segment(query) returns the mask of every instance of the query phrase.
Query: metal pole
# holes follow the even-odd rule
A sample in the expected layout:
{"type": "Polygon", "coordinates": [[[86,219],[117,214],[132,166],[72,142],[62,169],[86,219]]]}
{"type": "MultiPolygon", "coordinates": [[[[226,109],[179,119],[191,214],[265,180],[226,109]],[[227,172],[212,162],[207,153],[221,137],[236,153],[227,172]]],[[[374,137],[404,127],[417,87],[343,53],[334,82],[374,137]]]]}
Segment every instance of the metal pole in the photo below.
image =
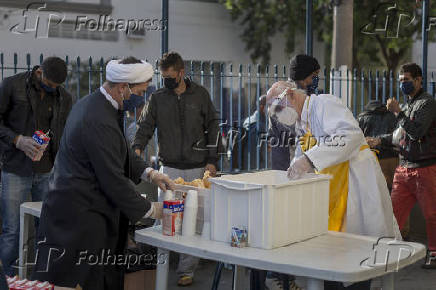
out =
{"type": "Polygon", "coordinates": [[[313,39],[312,22],[312,9],[313,5],[312,4],[312,0],[306,0],[306,54],[312,56],[313,54],[313,47],[312,43],[313,39]]]}
{"type": "Polygon", "coordinates": [[[428,34],[427,30],[428,8],[428,0],[423,0],[422,17],[422,60],[423,82],[423,87],[426,92],[427,89],[427,68],[428,46],[428,34]]]}
{"type": "Polygon", "coordinates": [[[163,21],[165,25],[164,26],[165,29],[162,30],[162,34],[161,36],[162,40],[161,47],[161,53],[162,55],[167,52],[168,52],[168,40],[169,20],[168,15],[169,7],[168,0],[162,0],[162,21],[163,21]]]}

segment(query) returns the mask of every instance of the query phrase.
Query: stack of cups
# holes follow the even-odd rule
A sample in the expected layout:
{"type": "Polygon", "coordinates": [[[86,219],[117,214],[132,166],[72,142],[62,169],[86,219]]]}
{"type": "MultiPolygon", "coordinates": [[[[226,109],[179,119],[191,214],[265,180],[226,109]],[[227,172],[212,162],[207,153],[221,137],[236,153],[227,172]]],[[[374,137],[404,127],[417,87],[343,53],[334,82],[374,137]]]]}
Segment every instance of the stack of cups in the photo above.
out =
{"type": "Polygon", "coordinates": [[[164,193],[164,201],[172,200],[176,199],[175,198],[173,191],[169,190],[166,190],[164,193]]]}
{"type": "Polygon", "coordinates": [[[189,190],[186,197],[184,207],[183,221],[182,228],[182,235],[185,236],[194,236],[195,234],[196,228],[196,224],[198,208],[198,192],[194,190],[189,190]]]}
{"type": "Polygon", "coordinates": [[[204,239],[210,240],[211,230],[210,219],[210,203],[209,199],[210,197],[207,193],[204,197],[204,202],[203,206],[204,210],[204,215],[202,231],[201,237],[204,239]]]}

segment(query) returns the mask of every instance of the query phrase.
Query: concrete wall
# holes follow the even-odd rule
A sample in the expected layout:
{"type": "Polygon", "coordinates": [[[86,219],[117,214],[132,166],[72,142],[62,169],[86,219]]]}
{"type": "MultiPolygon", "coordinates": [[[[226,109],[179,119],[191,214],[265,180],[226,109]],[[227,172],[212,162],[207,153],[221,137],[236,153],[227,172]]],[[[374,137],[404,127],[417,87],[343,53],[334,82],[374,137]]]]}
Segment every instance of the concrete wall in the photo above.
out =
{"type": "MultiPolygon", "coordinates": [[[[245,50],[245,45],[240,38],[242,31],[238,24],[232,23],[229,14],[221,4],[192,1],[170,0],[169,45],[170,49],[179,51],[185,59],[223,61],[229,61],[237,63],[251,63],[249,55],[245,50]]],[[[144,39],[136,39],[128,38],[123,32],[119,32],[118,42],[61,38],[36,38],[33,32],[19,35],[11,33],[8,29],[13,25],[22,21],[22,10],[16,8],[0,7],[0,36],[1,42],[0,51],[5,54],[5,63],[13,64],[13,52],[19,53],[19,63],[24,64],[26,53],[31,53],[33,62],[38,62],[39,54],[64,56],[68,54],[73,61],[78,56],[85,58],[91,56],[96,58],[103,57],[134,55],[138,57],[146,57],[150,60],[158,58],[160,54],[161,35],[160,31],[148,31],[144,39]]],[[[112,15],[113,19],[152,18],[161,19],[161,0],[155,0],[123,0],[111,0],[113,8],[112,15]]],[[[288,64],[288,58],[284,52],[284,40],[279,35],[272,39],[271,63],[278,64],[288,64]]],[[[324,63],[324,51],[323,44],[315,43],[314,49],[316,57],[320,58],[320,63],[324,63]]],[[[74,21],[78,15],[85,15],[81,13],[66,13],[66,19],[74,21]]],[[[304,52],[304,38],[300,37],[300,45],[296,48],[296,52],[304,52]]],[[[97,0],[89,0],[89,3],[97,3],[97,0]]],[[[87,15],[93,18],[99,18],[95,15],[87,15]]]]}

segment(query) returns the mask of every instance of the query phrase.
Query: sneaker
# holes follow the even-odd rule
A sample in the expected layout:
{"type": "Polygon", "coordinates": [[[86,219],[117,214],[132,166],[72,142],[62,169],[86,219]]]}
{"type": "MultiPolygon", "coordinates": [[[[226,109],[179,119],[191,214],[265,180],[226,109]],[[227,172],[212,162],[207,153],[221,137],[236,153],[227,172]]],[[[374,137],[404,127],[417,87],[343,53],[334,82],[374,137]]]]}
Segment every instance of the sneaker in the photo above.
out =
{"type": "Polygon", "coordinates": [[[178,281],[178,286],[184,287],[192,285],[193,281],[193,278],[190,276],[181,276],[178,281]]]}
{"type": "MultiPolygon", "coordinates": [[[[283,290],[284,288],[284,281],[280,279],[274,278],[266,278],[265,283],[266,288],[269,290],[283,290]]],[[[289,283],[289,290],[303,290],[303,288],[301,288],[296,284],[294,280],[290,280],[289,283]]]]}

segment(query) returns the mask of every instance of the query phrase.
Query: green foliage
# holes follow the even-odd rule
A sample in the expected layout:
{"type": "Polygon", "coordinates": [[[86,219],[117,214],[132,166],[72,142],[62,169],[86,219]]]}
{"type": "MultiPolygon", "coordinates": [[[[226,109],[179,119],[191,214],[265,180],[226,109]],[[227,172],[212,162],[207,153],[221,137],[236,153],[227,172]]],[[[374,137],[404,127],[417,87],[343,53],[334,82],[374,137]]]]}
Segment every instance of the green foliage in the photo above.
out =
{"type": "Polygon", "coordinates": [[[359,68],[365,65],[381,66],[386,67],[390,70],[396,71],[401,63],[409,60],[412,46],[415,39],[420,37],[421,33],[421,8],[413,1],[408,0],[382,1],[377,1],[363,0],[361,1],[354,1],[354,26],[353,49],[353,61],[355,66],[359,68]]]}
{"type": "MultiPolygon", "coordinates": [[[[234,21],[239,21],[239,24],[243,26],[243,33],[241,37],[246,44],[246,48],[254,62],[260,59],[263,64],[269,63],[271,46],[271,38],[278,32],[283,33],[286,41],[285,51],[288,55],[294,51],[295,43],[295,36],[298,31],[305,31],[305,0],[295,0],[291,1],[285,0],[220,0],[229,11],[234,21]]],[[[327,1],[317,1],[315,11],[314,20],[319,21],[325,20],[324,16],[328,9],[327,1]]],[[[317,36],[321,38],[329,39],[329,35],[322,35],[326,26],[320,27],[316,30],[317,36]]]]}
{"type": "MultiPolygon", "coordinates": [[[[354,0],[354,13],[353,58],[354,66],[358,68],[365,66],[382,67],[395,71],[401,63],[409,59],[411,47],[415,38],[420,37],[421,29],[421,8],[415,1],[407,0],[386,0],[382,1],[366,0],[354,0]],[[387,21],[386,30],[382,31],[387,21]]],[[[243,28],[242,38],[254,63],[259,60],[265,64],[270,61],[271,39],[275,34],[282,32],[286,40],[285,51],[288,55],[294,51],[296,32],[305,33],[305,10],[306,0],[220,0],[230,12],[233,20],[238,22],[243,28]]],[[[313,21],[314,37],[326,44],[326,55],[330,55],[333,29],[333,3],[338,1],[324,0],[313,1],[313,21]]],[[[436,9],[434,8],[429,12],[430,16],[436,16],[436,9]]],[[[431,31],[429,36],[436,34],[431,31]]]]}

